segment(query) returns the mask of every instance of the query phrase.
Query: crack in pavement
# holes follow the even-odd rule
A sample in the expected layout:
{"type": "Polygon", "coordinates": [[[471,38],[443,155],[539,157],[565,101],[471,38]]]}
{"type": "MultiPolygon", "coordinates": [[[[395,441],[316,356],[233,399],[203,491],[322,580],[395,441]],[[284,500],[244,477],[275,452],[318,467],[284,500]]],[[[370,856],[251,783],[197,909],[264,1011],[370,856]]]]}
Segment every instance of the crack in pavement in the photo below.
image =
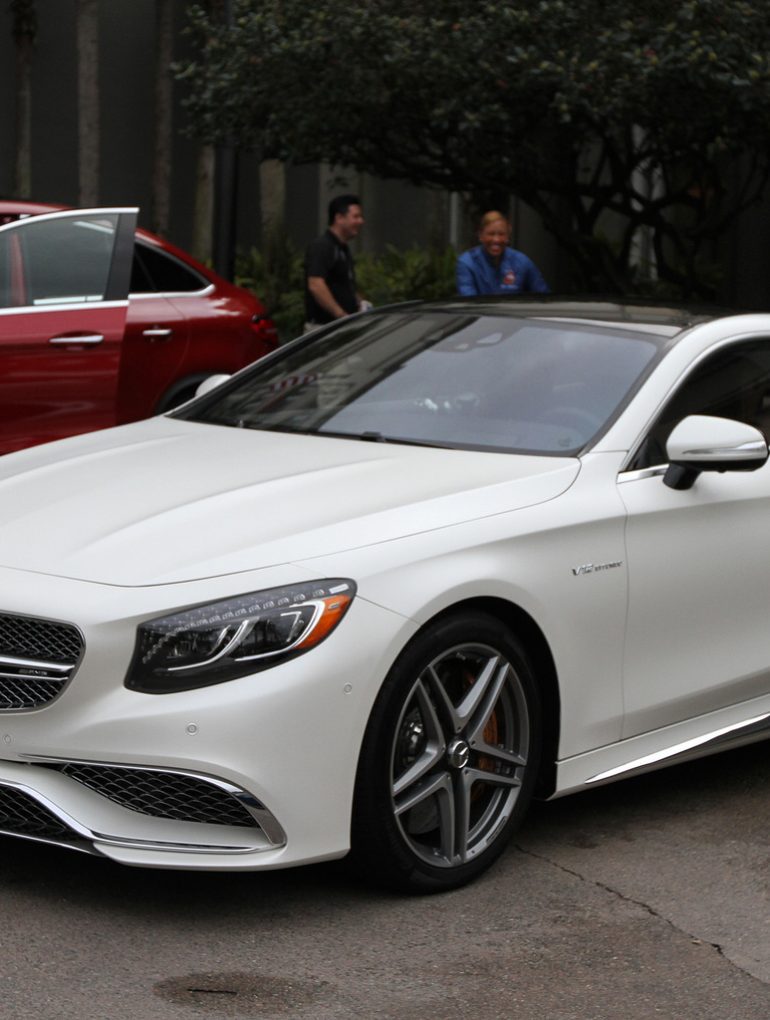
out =
{"type": "Polygon", "coordinates": [[[715,950],[720,957],[726,961],[739,972],[764,985],[770,987],[770,982],[764,980],[743,967],[727,955],[720,944],[701,938],[677,925],[669,918],[659,912],[647,903],[625,894],[618,889],[596,879],[589,878],[581,873],[546,856],[527,849],[519,844],[514,844],[515,848],[521,853],[551,866],[564,873],[576,878],[582,882],[603,890],[621,901],[632,904],[644,910],[651,916],[665,923],[674,931],[690,939],[694,944],[709,946],[715,950]]]}

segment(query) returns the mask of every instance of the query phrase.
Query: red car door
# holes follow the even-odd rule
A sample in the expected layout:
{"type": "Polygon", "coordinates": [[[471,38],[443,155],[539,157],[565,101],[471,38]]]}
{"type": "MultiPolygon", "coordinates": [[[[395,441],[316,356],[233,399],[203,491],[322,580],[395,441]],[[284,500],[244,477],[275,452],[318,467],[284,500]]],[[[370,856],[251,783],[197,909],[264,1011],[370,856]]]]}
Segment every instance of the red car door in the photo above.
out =
{"type": "Polygon", "coordinates": [[[118,375],[126,318],[137,209],[73,210],[26,218],[0,227],[0,453],[115,424],[118,375]]]}

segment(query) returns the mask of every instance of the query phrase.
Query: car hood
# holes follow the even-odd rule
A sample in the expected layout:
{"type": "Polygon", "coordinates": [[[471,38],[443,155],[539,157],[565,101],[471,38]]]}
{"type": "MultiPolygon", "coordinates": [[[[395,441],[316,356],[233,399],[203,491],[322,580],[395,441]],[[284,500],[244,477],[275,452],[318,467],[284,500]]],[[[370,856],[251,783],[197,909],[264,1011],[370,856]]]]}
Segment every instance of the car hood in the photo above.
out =
{"type": "Polygon", "coordinates": [[[181,582],[293,562],[397,538],[538,504],[556,497],[571,485],[580,467],[575,458],[535,457],[426,448],[319,437],[258,432],[160,418],[50,444],[0,458],[0,566],[114,585],[129,586],[181,582]]]}

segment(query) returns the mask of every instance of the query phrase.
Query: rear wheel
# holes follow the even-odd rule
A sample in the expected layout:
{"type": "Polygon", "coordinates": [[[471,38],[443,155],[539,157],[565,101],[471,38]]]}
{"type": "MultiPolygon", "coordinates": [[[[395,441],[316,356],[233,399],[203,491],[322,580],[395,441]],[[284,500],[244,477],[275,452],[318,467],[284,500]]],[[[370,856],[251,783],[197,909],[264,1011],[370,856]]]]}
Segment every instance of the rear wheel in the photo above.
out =
{"type": "Polygon", "coordinates": [[[366,732],[356,783],[353,829],[353,857],[366,874],[394,888],[425,892],[455,888],[475,878],[499,856],[521,819],[530,800],[539,762],[541,736],[540,705],[534,680],[524,649],[499,621],[482,613],[470,613],[440,619],[417,638],[394,665],[378,697],[366,732]]]}

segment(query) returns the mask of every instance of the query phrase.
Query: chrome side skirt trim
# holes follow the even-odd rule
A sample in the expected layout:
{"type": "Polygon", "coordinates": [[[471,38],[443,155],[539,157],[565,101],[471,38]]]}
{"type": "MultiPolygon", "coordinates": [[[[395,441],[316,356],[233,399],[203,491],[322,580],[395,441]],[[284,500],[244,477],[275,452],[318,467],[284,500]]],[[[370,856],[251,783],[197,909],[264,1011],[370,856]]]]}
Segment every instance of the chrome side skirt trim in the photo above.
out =
{"type": "Polygon", "coordinates": [[[586,785],[606,782],[633,774],[652,770],[659,766],[672,764],[726,749],[731,746],[737,746],[770,737],[770,711],[745,721],[720,728],[695,738],[690,739],[633,760],[595,775],[586,780],[586,785]]]}

